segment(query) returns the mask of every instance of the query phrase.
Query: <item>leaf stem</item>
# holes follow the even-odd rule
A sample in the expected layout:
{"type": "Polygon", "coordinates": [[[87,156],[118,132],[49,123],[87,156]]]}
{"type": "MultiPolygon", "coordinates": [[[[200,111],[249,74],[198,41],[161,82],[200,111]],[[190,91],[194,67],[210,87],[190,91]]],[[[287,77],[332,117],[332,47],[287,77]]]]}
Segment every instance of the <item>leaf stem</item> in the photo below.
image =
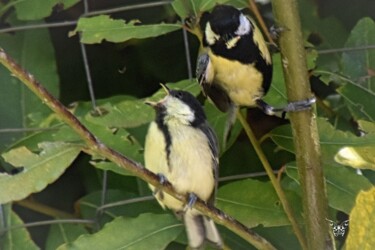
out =
{"type": "MultiPolygon", "coordinates": [[[[172,185],[168,182],[161,186],[158,176],[145,168],[140,164],[122,155],[118,152],[108,147],[97,139],[70,111],[66,109],[62,103],[54,97],[30,74],[23,69],[10,57],[6,54],[4,50],[0,48],[0,63],[4,65],[12,74],[22,82],[52,110],[63,121],[68,125],[85,141],[88,148],[87,152],[90,152],[94,155],[100,155],[131,172],[131,173],[154,186],[159,187],[165,192],[171,195],[181,201],[187,203],[188,197],[180,194],[175,191],[172,185]]],[[[203,201],[198,198],[193,207],[208,216],[218,223],[223,225],[241,237],[254,246],[259,249],[276,249],[273,245],[265,239],[250,229],[222,211],[214,207],[209,206],[203,201]]]]}
{"type": "Polygon", "coordinates": [[[268,28],[267,27],[261,14],[255,2],[255,0],[249,0],[249,7],[251,11],[252,11],[256,18],[258,23],[263,31],[264,34],[266,35],[267,39],[271,44],[276,46],[276,45],[270,33],[268,28]]]}
{"type": "Polygon", "coordinates": [[[77,218],[74,215],[57,209],[38,202],[29,199],[26,199],[18,201],[15,203],[23,207],[30,209],[39,213],[47,215],[55,218],[68,219],[77,218]]]}
{"type": "Polygon", "coordinates": [[[240,109],[237,109],[237,117],[242,125],[246,133],[258,156],[278,196],[286,214],[299,241],[303,249],[307,249],[306,242],[301,230],[295,217],[292,209],[289,204],[285,194],[280,184],[277,180],[275,176],[272,168],[269,162],[253,132],[246,120],[241,113],[240,109]]]}

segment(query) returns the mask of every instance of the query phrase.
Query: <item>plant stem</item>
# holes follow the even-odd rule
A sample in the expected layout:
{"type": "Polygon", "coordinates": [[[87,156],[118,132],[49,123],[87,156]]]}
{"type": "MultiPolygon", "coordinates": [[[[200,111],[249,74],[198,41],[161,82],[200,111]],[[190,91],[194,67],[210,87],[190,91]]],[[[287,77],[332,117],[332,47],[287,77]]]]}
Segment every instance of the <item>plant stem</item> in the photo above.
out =
{"type": "MultiPolygon", "coordinates": [[[[61,102],[54,97],[30,74],[24,70],[0,48],[0,63],[4,65],[11,73],[28,87],[35,94],[63,121],[68,125],[85,141],[87,148],[85,152],[95,155],[100,155],[131,172],[131,173],[154,186],[159,188],[181,201],[187,203],[189,197],[177,193],[168,181],[161,186],[158,176],[145,168],[141,164],[137,163],[108,147],[97,139],[74,115],[61,104],[61,102]]],[[[259,249],[275,249],[270,242],[260,236],[241,223],[217,208],[209,206],[198,198],[193,207],[210,217],[215,221],[223,225],[241,237],[254,246],[259,249]]]]}
{"type": "Polygon", "coordinates": [[[246,133],[258,156],[278,196],[286,214],[299,241],[303,249],[307,249],[306,242],[301,230],[295,217],[292,209],[289,204],[285,194],[280,184],[277,180],[273,172],[273,170],[264,153],[259,143],[249,125],[246,120],[241,113],[239,109],[237,109],[237,117],[242,125],[246,133]]]}
{"type": "Polygon", "coordinates": [[[15,203],[23,207],[30,209],[39,213],[47,215],[55,218],[68,219],[76,218],[77,217],[72,214],[70,214],[64,211],[59,210],[57,209],[29,199],[26,199],[15,202],[15,203]]]}
{"type": "MultiPolygon", "coordinates": [[[[299,111],[301,112],[290,113],[290,118],[296,152],[296,158],[301,186],[306,230],[308,246],[308,249],[333,249],[334,247],[332,238],[330,237],[328,225],[325,220],[327,216],[327,202],[324,178],[322,169],[319,139],[315,116],[312,110],[299,111]]],[[[276,24],[284,30],[280,35],[280,42],[281,57],[286,84],[288,100],[292,101],[305,100],[311,97],[311,91],[308,79],[308,75],[305,51],[297,3],[297,0],[273,0],[272,3],[276,24]]]]}
{"type": "Polygon", "coordinates": [[[267,38],[268,42],[272,44],[272,45],[276,45],[268,29],[266,24],[265,23],[255,2],[255,0],[249,0],[249,7],[250,9],[253,13],[263,32],[267,38]]]}

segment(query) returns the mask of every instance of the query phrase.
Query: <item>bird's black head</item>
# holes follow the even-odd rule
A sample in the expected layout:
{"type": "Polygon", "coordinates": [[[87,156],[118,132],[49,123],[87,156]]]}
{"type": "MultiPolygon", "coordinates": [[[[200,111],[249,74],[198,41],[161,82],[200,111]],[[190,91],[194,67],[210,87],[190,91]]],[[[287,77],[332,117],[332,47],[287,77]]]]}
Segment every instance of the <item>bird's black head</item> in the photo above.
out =
{"type": "Polygon", "coordinates": [[[227,5],[217,5],[212,11],[211,13],[206,13],[202,15],[200,23],[201,29],[203,30],[204,34],[205,43],[211,46],[215,44],[220,43],[226,44],[226,47],[230,48],[235,47],[240,37],[249,34],[251,30],[251,24],[249,20],[237,9],[231,6],[227,5]]]}
{"type": "Polygon", "coordinates": [[[227,5],[217,5],[212,11],[210,15],[209,22],[211,26],[212,31],[221,36],[227,34],[234,34],[235,32],[238,28],[240,24],[240,18],[239,18],[242,13],[237,9],[231,6],[227,5]]]}
{"type": "Polygon", "coordinates": [[[177,102],[173,101],[170,103],[177,107],[171,108],[169,109],[175,114],[181,114],[185,112],[187,118],[191,114],[191,119],[189,119],[190,124],[194,126],[198,125],[206,120],[206,117],[203,109],[201,105],[197,99],[190,93],[185,91],[179,90],[170,90],[169,95],[173,100],[178,100],[177,102]]]}
{"type": "Polygon", "coordinates": [[[164,124],[170,121],[176,121],[181,124],[190,125],[195,127],[200,125],[206,121],[206,117],[203,109],[201,105],[197,99],[193,95],[188,92],[180,90],[171,90],[165,86],[162,87],[167,91],[167,96],[161,100],[157,102],[146,101],[146,104],[150,105],[155,108],[156,114],[157,114],[156,119],[157,123],[164,124]]]}

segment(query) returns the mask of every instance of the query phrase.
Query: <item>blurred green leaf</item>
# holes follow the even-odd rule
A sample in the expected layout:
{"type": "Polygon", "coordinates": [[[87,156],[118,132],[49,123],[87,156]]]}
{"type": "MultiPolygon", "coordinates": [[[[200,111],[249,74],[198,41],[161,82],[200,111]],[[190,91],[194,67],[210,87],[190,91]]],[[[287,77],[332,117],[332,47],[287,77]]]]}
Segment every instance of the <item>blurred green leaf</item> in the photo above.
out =
{"type": "Polygon", "coordinates": [[[81,139],[71,128],[64,124],[59,123],[59,124],[54,125],[43,130],[35,132],[22,138],[11,145],[10,149],[12,149],[23,146],[27,148],[31,151],[38,151],[38,144],[41,142],[50,141],[48,142],[55,141],[61,141],[75,143],[81,142],[81,139]]]}
{"type": "Polygon", "coordinates": [[[55,6],[59,6],[64,9],[66,9],[74,5],[81,0],[22,0],[20,1],[15,1],[16,3],[14,5],[16,10],[17,16],[19,20],[38,20],[50,16],[55,6]]]}
{"type": "MultiPolygon", "coordinates": [[[[353,80],[359,85],[373,93],[375,92],[375,51],[372,49],[362,49],[360,50],[354,49],[344,52],[343,52],[341,61],[342,65],[342,73],[349,77],[353,80]]],[[[359,48],[361,47],[375,44],[375,23],[372,18],[366,17],[361,19],[352,30],[348,39],[345,44],[345,47],[350,48],[359,48]]]]}
{"type": "Polygon", "coordinates": [[[65,244],[59,247],[58,250],[69,249],[125,249],[129,250],[150,249],[163,249],[179,235],[183,229],[183,224],[177,220],[172,214],[155,214],[147,213],[135,218],[129,218],[119,217],[111,222],[106,224],[103,229],[96,233],[91,235],[85,235],[80,237],[71,244],[65,244]]]}
{"type": "Polygon", "coordinates": [[[1,234],[0,243],[0,249],[9,250],[29,250],[40,249],[33,241],[28,231],[25,227],[22,227],[24,223],[18,215],[12,211],[10,204],[2,204],[2,215],[0,221],[2,226],[6,226],[8,229],[5,234],[1,234]],[[12,229],[12,227],[16,227],[21,226],[21,228],[12,229]],[[6,221],[1,221],[4,219],[6,221]]]}
{"type": "Polygon", "coordinates": [[[216,107],[215,105],[208,101],[206,101],[204,107],[205,112],[209,123],[215,131],[219,141],[220,149],[220,154],[223,154],[227,149],[231,147],[239,135],[242,130],[242,127],[237,118],[231,130],[230,135],[230,136],[226,142],[226,148],[224,148],[224,142],[226,138],[224,138],[225,134],[224,135],[226,125],[228,121],[228,113],[224,113],[219,111],[216,107]]]}
{"type": "MultiPolygon", "coordinates": [[[[371,146],[375,145],[375,134],[368,134],[362,137],[358,137],[351,133],[342,131],[336,129],[329,123],[323,119],[317,119],[320,141],[322,156],[323,161],[330,164],[335,163],[334,158],[338,151],[344,147],[350,146],[357,147],[367,146],[371,146]]],[[[292,131],[290,125],[285,125],[275,128],[269,135],[276,144],[286,150],[294,153],[294,146],[293,142],[292,131]]]]}
{"type": "Polygon", "coordinates": [[[319,11],[316,5],[316,3],[308,0],[299,0],[299,8],[301,15],[301,21],[305,35],[313,34],[319,38],[320,42],[319,48],[338,48],[342,47],[345,40],[347,36],[347,32],[341,22],[333,16],[323,18],[319,15],[319,11]]]}
{"type": "MultiPolygon", "coordinates": [[[[288,101],[287,97],[283,71],[281,57],[280,53],[276,53],[272,55],[273,66],[273,70],[272,83],[268,92],[263,99],[265,101],[269,104],[275,107],[282,107],[287,105],[288,101]]],[[[315,67],[315,62],[317,58],[317,50],[307,50],[307,58],[308,68],[311,69],[315,67]]]]}
{"type": "Polygon", "coordinates": [[[202,12],[211,10],[215,5],[220,4],[226,4],[234,6],[238,8],[243,8],[248,6],[248,1],[244,0],[175,0],[172,2],[172,6],[176,13],[183,19],[184,19],[191,16],[198,17],[202,12]]]}
{"type": "MultiPolygon", "coordinates": [[[[266,227],[275,226],[289,225],[290,223],[286,215],[275,191],[271,183],[269,182],[261,182],[257,180],[248,179],[241,181],[237,181],[223,186],[219,189],[217,197],[217,206],[224,211],[249,227],[254,227],[260,225],[262,225],[266,227]]],[[[286,191],[286,194],[291,205],[294,209],[296,215],[301,215],[301,202],[298,196],[291,192],[286,191]]]]}
{"type": "Polygon", "coordinates": [[[346,241],[346,249],[372,249],[375,245],[375,229],[373,223],[375,220],[375,187],[373,187],[369,190],[365,191],[361,191],[358,195],[353,209],[350,214],[349,221],[350,229],[349,234],[346,241]]]}
{"type": "Polygon", "coordinates": [[[357,121],[360,128],[365,134],[375,134],[375,123],[362,120],[359,120],[357,121]]]}
{"type": "MultiPolygon", "coordinates": [[[[362,190],[370,189],[372,185],[368,180],[368,179],[362,176],[357,174],[354,170],[341,166],[334,166],[325,164],[323,168],[326,184],[327,189],[329,206],[349,214],[352,209],[354,205],[357,194],[362,190]]],[[[286,171],[289,177],[293,178],[298,184],[299,182],[298,171],[295,163],[287,164],[287,169],[286,171]]]]}
{"type": "Polygon", "coordinates": [[[338,89],[338,91],[348,106],[352,116],[356,119],[362,119],[370,121],[375,121],[375,51],[370,49],[363,49],[359,50],[354,48],[358,48],[370,45],[375,44],[375,23],[372,19],[367,17],[360,20],[352,30],[348,39],[345,45],[345,47],[354,49],[343,52],[341,59],[342,69],[341,73],[351,79],[343,86],[338,89]]]}
{"type": "Polygon", "coordinates": [[[81,147],[77,145],[60,142],[55,142],[51,143],[45,142],[39,145],[40,150],[39,154],[34,153],[25,147],[21,147],[14,149],[2,154],[2,157],[9,163],[16,167],[23,167],[23,169],[20,173],[13,175],[9,175],[4,173],[0,174],[0,196],[0,204],[25,198],[32,193],[43,190],[48,184],[53,182],[63,174],[66,169],[73,161],[81,151],[81,147]]]}
{"type": "Polygon", "coordinates": [[[92,113],[88,113],[85,118],[85,119],[89,121],[103,126],[116,127],[133,128],[152,121],[154,117],[154,113],[153,109],[149,107],[145,104],[143,100],[139,99],[133,101],[131,100],[120,102],[114,105],[108,103],[99,107],[106,112],[102,115],[93,115],[92,113]]]}
{"type": "MultiPolygon", "coordinates": [[[[102,115],[94,115],[89,111],[85,117],[87,121],[95,124],[112,128],[134,128],[149,123],[154,120],[155,114],[154,109],[144,103],[146,100],[151,101],[158,101],[166,96],[166,92],[161,88],[150,97],[143,99],[129,100],[119,101],[117,96],[114,103],[112,103],[112,98],[106,100],[109,101],[98,107],[105,113],[102,115]]],[[[199,86],[195,80],[183,80],[176,83],[171,83],[165,84],[170,88],[188,91],[194,95],[198,95],[199,91],[200,91],[199,86]]]]}
{"type": "Polygon", "coordinates": [[[100,15],[100,16],[81,18],[79,20],[77,26],[75,30],[69,33],[70,37],[74,35],[78,32],[82,32],[81,41],[83,43],[89,44],[100,43],[104,40],[111,42],[124,42],[131,39],[141,39],[159,36],[182,28],[181,24],[169,24],[165,23],[145,25],[140,25],[139,22],[134,20],[127,23],[123,20],[117,20],[113,19],[106,15],[100,15]]]}
{"type": "MultiPolygon", "coordinates": [[[[55,59],[54,50],[52,46],[49,34],[47,29],[38,29],[20,32],[13,34],[6,33],[0,34],[0,43],[2,48],[10,55],[24,68],[29,72],[31,72],[54,96],[58,97],[59,93],[58,78],[55,59]]],[[[14,77],[11,74],[6,68],[0,67],[0,98],[1,102],[0,109],[0,128],[21,128],[35,127],[39,122],[30,119],[30,113],[38,113],[40,117],[44,118],[51,112],[30,90],[14,77]]],[[[0,152],[13,141],[23,135],[23,133],[0,133],[0,152]]]]}
{"type": "Polygon", "coordinates": [[[373,89],[367,89],[359,85],[358,85],[348,83],[342,87],[338,88],[338,93],[343,97],[352,115],[355,119],[359,119],[371,121],[375,121],[375,84],[373,89]]]}
{"type": "Polygon", "coordinates": [[[276,107],[281,107],[286,105],[287,103],[286,88],[285,84],[284,77],[281,60],[280,53],[276,53],[278,54],[274,54],[272,59],[273,61],[273,70],[272,83],[270,88],[268,92],[263,99],[265,101],[269,104],[276,107]]]}
{"type": "MultiPolygon", "coordinates": [[[[119,216],[136,217],[143,213],[154,213],[156,214],[165,213],[165,212],[156,201],[152,196],[151,199],[145,198],[141,198],[133,193],[125,192],[121,190],[108,189],[106,195],[106,209],[102,210],[103,211],[102,216],[100,222],[102,224],[110,221],[119,216]]],[[[98,210],[102,204],[101,203],[102,194],[100,190],[89,194],[80,199],[78,203],[82,217],[87,219],[94,218],[97,214],[98,210]]]]}
{"type": "Polygon", "coordinates": [[[65,243],[65,244],[70,243],[77,239],[80,235],[88,233],[84,226],[85,225],[73,224],[54,224],[50,226],[50,228],[46,242],[45,250],[53,250],[57,249],[57,247],[65,243]]]}

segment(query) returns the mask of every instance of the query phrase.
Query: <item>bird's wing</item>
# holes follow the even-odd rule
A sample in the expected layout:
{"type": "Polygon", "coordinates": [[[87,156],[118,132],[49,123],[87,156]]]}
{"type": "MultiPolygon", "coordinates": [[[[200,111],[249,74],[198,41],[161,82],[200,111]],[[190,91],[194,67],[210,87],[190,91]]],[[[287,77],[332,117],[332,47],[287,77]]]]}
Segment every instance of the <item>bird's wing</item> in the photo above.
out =
{"type": "Polygon", "coordinates": [[[217,108],[221,111],[224,112],[228,111],[233,104],[226,92],[219,85],[214,83],[212,78],[214,69],[210,63],[210,59],[208,53],[204,53],[198,56],[196,71],[196,76],[199,83],[202,86],[204,94],[210,98],[214,103],[217,108]]]}
{"type": "Polygon", "coordinates": [[[211,128],[207,122],[204,122],[199,128],[206,136],[211,150],[212,160],[212,168],[213,174],[215,181],[215,186],[214,191],[207,203],[213,205],[215,199],[218,182],[219,174],[219,147],[218,140],[215,133],[212,128],[211,128]]]}

